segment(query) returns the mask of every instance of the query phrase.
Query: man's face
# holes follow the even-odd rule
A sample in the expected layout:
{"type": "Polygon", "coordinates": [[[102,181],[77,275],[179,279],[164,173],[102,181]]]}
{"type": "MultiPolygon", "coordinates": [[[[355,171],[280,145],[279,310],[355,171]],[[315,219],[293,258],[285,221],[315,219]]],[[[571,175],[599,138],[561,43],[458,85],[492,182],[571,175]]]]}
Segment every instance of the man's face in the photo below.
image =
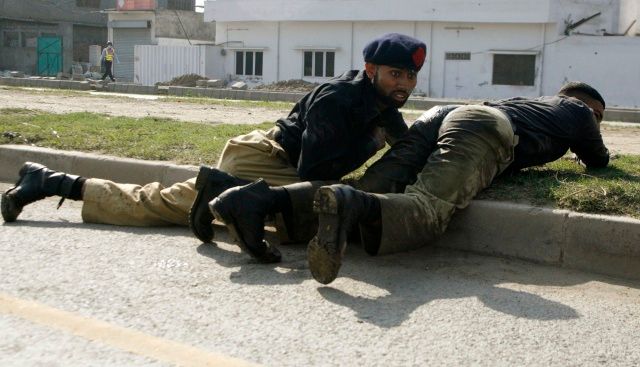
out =
{"type": "Polygon", "coordinates": [[[407,69],[384,65],[378,65],[366,64],[367,75],[372,79],[380,102],[384,105],[399,108],[403,106],[417,84],[417,73],[407,69]]]}
{"type": "Polygon", "coordinates": [[[592,110],[596,120],[599,126],[603,118],[603,117],[605,109],[602,104],[598,101],[592,98],[588,98],[582,101],[587,104],[592,110]]]}

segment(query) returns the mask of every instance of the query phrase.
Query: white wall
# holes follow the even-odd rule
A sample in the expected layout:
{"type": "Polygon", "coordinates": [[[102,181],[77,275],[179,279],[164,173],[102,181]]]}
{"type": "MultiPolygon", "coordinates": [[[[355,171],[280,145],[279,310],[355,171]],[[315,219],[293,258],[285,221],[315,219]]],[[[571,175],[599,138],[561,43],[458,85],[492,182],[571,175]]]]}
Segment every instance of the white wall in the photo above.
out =
{"type": "Polygon", "coordinates": [[[554,94],[565,81],[581,80],[590,84],[601,92],[609,106],[617,105],[628,107],[640,107],[640,94],[637,89],[640,84],[640,37],[606,37],[572,36],[556,44],[547,46],[547,50],[545,58],[543,94],[554,94]]]}
{"type": "MultiPolygon", "coordinates": [[[[433,42],[431,46],[431,84],[428,94],[433,97],[478,98],[502,98],[515,95],[528,96],[538,95],[539,65],[536,69],[536,82],[534,86],[516,86],[492,85],[493,65],[493,51],[529,51],[534,52],[540,50],[543,43],[543,25],[528,24],[435,23],[433,27],[433,42]],[[471,52],[471,61],[445,61],[445,52],[471,52]],[[460,86],[456,92],[452,92],[451,84],[456,77],[460,86]],[[448,77],[448,87],[444,84],[448,77]]],[[[538,63],[541,57],[537,57],[538,63]]]]}
{"type": "Polygon", "coordinates": [[[315,21],[322,20],[367,21],[395,20],[406,21],[461,21],[510,23],[515,22],[541,23],[550,21],[550,5],[553,0],[483,0],[479,1],[457,0],[398,0],[394,1],[384,0],[217,0],[205,2],[205,21],[315,21]]]}
{"type": "Polygon", "coordinates": [[[157,46],[186,46],[209,45],[213,45],[216,43],[212,41],[198,40],[192,39],[188,40],[183,38],[177,38],[157,37],[157,46]]]}
{"type": "Polygon", "coordinates": [[[638,0],[621,0],[620,11],[620,19],[618,33],[622,33],[626,31],[629,26],[631,25],[634,20],[637,21],[633,25],[628,34],[630,36],[634,36],[638,32],[640,32],[640,26],[638,23],[640,20],[640,5],[638,0]]]}
{"type": "Polygon", "coordinates": [[[175,77],[187,74],[196,74],[210,78],[214,78],[218,77],[222,60],[219,56],[221,48],[213,46],[171,46],[135,45],[134,80],[138,83],[144,85],[154,85],[158,82],[162,82],[170,80],[175,77]]]}
{"type": "MultiPolygon", "coordinates": [[[[223,76],[233,75],[235,68],[234,47],[259,48],[264,52],[263,76],[257,82],[270,83],[280,80],[303,78],[303,47],[336,48],[335,74],[348,69],[362,69],[362,49],[368,41],[384,33],[397,32],[413,35],[427,44],[427,60],[418,77],[417,92],[423,92],[432,97],[453,98],[493,99],[515,96],[536,96],[555,93],[562,83],[569,80],[582,80],[600,88],[611,105],[636,106],[640,104],[633,88],[640,83],[640,37],[564,36],[565,23],[508,23],[405,21],[331,21],[217,22],[217,43],[228,49],[224,62],[223,76]],[[535,82],[533,86],[514,86],[492,85],[493,58],[496,51],[536,53],[535,82]],[[471,52],[471,60],[458,62],[445,61],[445,52],[471,52]]],[[[628,3],[623,0],[559,0],[553,3],[552,16],[561,19],[571,14],[573,22],[592,14],[604,4],[612,4],[599,20],[585,23],[579,30],[583,31],[608,24],[612,26],[623,21],[613,16],[624,11],[637,14],[639,5],[628,3]]],[[[238,7],[250,2],[238,0],[231,3],[227,0],[215,1],[238,7]]],[[[347,6],[358,1],[344,0],[347,6]]],[[[276,0],[261,0],[273,5],[276,0]]],[[[322,81],[322,79],[304,78],[310,81],[322,81]]],[[[306,3],[315,1],[299,0],[306,3]]]]}

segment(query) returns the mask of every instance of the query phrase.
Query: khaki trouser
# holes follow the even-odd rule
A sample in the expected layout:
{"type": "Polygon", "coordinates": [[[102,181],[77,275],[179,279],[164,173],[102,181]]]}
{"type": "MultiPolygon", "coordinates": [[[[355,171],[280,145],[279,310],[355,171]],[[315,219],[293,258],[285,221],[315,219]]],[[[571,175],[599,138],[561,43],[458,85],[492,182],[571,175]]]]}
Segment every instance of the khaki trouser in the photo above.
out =
{"type": "MultiPolygon", "coordinates": [[[[88,179],[84,185],[82,215],[84,222],[134,226],[188,225],[188,212],[196,198],[195,177],[184,182],[175,184],[166,188],[157,181],[143,186],[132,184],[122,184],[100,179],[88,179]]],[[[299,182],[296,169],[288,161],[287,154],[275,140],[276,127],[268,131],[256,130],[228,141],[220,157],[218,168],[237,177],[249,180],[253,180],[263,177],[272,187],[299,182]]]]}
{"type": "Polygon", "coordinates": [[[426,245],[444,232],[455,209],[465,208],[479,191],[487,187],[495,177],[513,161],[513,150],[518,141],[507,116],[497,109],[486,106],[462,106],[448,114],[439,130],[437,148],[429,157],[427,163],[414,184],[407,186],[403,194],[387,194],[377,196],[381,199],[382,233],[379,254],[391,253],[413,249],[426,245]]]}

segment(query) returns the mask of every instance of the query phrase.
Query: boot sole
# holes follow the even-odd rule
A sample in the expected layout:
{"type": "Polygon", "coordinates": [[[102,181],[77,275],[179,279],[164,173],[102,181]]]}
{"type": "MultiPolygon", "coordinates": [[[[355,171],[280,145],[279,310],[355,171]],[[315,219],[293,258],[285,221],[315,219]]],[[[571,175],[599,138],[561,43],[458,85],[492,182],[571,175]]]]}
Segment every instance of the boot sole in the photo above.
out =
{"type": "Polygon", "coordinates": [[[216,198],[208,205],[215,219],[225,224],[230,233],[232,238],[239,246],[243,251],[262,263],[276,263],[281,261],[281,254],[278,249],[270,245],[266,254],[260,256],[256,255],[252,249],[246,245],[246,243],[237,228],[237,224],[233,217],[223,206],[218,204],[219,200],[216,198]]]}
{"type": "Polygon", "coordinates": [[[12,222],[16,221],[18,217],[22,210],[22,208],[17,207],[14,202],[9,196],[7,191],[1,195],[0,210],[3,218],[5,222],[12,222]]]}
{"type": "Polygon", "coordinates": [[[309,242],[307,249],[308,262],[311,273],[315,280],[323,284],[328,284],[337,278],[342,262],[343,253],[346,247],[345,245],[340,245],[339,234],[341,220],[335,192],[327,187],[321,187],[316,193],[314,199],[314,211],[318,216],[319,223],[317,235],[309,242]]]}
{"type": "Polygon", "coordinates": [[[5,222],[14,222],[22,211],[22,207],[18,207],[13,199],[10,198],[8,194],[21,184],[25,176],[28,172],[32,164],[31,162],[26,162],[19,171],[19,179],[13,187],[3,193],[0,200],[0,211],[3,218],[5,222]]]}
{"type": "Polygon", "coordinates": [[[198,226],[195,219],[197,208],[200,207],[200,201],[202,200],[203,190],[206,185],[207,181],[211,171],[208,167],[202,167],[196,179],[195,187],[197,192],[196,198],[189,212],[189,227],[192,232],[198,239],[204,243],[211,243],[214,237],[214,232],[210,223],[209,230],[202,230],[201,228],[197,228],[198,226]]]}

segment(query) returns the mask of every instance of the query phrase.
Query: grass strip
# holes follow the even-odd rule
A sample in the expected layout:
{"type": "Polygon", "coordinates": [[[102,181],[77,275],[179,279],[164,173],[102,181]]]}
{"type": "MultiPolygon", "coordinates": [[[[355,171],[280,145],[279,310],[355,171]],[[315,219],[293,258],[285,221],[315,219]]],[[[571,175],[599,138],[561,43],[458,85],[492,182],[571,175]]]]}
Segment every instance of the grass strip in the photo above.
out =
{"type": "MultiPolygon", "coordinates": [[[[257,125],[237,125],[227,124],[209,125],[149,117],[140,119],[110,116],[90,113],[53,114],[21,109],[0,109],[0,144],[24,144],[66,150],[73,150],[148,160],[164,160],[182,164],[215,164],[227,140],[255,129],[267,129],[273,126],[273,121],[257,125]]],[[[572,210],[581,212],[631,216],[640,219],[640,156],[622,155],[613,159],[607,169],[587,170],[567,158],[539,167],[529,168],[517,174],[498,177],[490,187],[477,196],[482,199],[511,201],[572,210]]],[[[359,176],[374,161],[385,152],[381,151],[362,167],[349,176],[359,176]]]]}

